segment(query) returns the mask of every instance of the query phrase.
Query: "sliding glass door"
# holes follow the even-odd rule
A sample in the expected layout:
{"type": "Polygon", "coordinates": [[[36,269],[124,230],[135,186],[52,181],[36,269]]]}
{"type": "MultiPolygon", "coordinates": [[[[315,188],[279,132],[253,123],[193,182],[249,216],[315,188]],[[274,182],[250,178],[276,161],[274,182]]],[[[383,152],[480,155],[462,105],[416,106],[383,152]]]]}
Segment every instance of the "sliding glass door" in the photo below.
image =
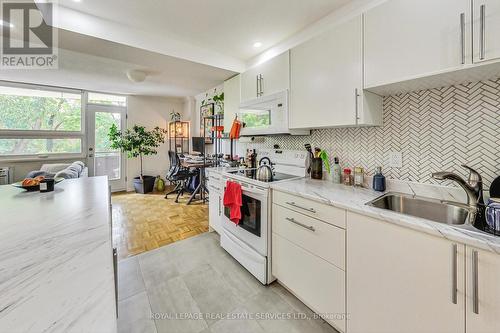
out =
{"type": "Polygon", "coordinates": [[[126,190],[126,163],[125,156],[118,150],[112,149],[110,141],[108,136],[109,130],[114,123],[120,130],[126,128],[126,107],[121,106],[101,105],[87,104],[88,134],[88,163],[90,175],[99,176],[107,176],[111,186],[112,191],[117,191],[126,190]]]}

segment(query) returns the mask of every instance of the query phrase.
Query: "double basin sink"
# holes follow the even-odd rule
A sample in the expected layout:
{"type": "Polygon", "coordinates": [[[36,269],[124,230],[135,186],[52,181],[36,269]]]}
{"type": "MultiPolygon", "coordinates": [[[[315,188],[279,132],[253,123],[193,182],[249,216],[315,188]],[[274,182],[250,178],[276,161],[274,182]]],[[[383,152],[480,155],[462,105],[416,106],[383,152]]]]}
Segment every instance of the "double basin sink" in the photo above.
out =
{"type": "Polygon", "coordinates": [[[471,211],[469,207],[463,204],[443,201],[427,198],[418,197],[406,194],[393,192],[389,192],[371,201],[367,205],[403,214],[426,219],[445,224],[458,226],[468,224],[469,218],[471,211]]]}

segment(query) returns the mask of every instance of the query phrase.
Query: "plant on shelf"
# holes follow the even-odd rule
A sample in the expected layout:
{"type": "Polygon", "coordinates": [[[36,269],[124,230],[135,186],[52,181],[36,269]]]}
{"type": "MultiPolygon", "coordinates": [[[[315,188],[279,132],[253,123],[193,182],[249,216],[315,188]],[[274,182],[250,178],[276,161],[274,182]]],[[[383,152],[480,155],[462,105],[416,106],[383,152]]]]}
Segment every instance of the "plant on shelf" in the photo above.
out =
{"type": "Polygon", "coordinates": [[[175,112],[175,110],[172,110],[170,114],[171,120],[172,121],[180,121],[181,119],[181,114],[179,112],[175,112]]]}
{"type": "Polygon", "coordinates": [[[202,102],[200,106],[204,106],[210,103],[214,103],[217,108],[217,114],[223,114],[224,112],[224,91],[219,94],[217,93],[217,89],[214,89],[214,92],[212,98],[211,96],[210,98],[208,93],[206,93],[205,98],[202,102]]]}
{"type": "Polygon", "coordinates": [[[122,152],[127,153],[127,158],[140,158],[140,176],[134,178],[134,187],[136,192],[145,194],[153,191],[155,180],[154,176],[143,175],[143,157],[158,154],[157,149],[161,144],[165,142],[165,138],[166,130],[157,127],[150,131],[147,131],[144,126],[135,125],[130,129],[123,131],[118,130],[117,126],[113,124],[109,132],[109,137],[112,149],[120,149],[122,152]]]}

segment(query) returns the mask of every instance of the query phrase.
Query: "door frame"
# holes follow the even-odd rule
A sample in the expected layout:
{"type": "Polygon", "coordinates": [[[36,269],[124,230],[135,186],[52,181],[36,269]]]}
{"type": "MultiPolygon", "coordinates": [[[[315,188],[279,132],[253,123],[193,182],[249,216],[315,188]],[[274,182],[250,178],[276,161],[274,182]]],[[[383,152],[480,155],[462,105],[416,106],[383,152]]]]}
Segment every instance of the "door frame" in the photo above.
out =
{"type": "MultiPolygon", "coordinates": [[[[126,130],[127,126],[128,111],[126,106],[116,106],[96,104],[88,104],[88,95],[85,91],[85,101],[87,101],[85,110],[86,122],[86,134],[87,142],[86,146],[87,154],[87,163],[89,172],[89,176],[95,176],[95,113],[98,112],[121,113],[121,128],[126,130]]],[[[121,151],[121,176],[120,180],[110,180],[109,183],[112,192],[126,191],[127,187],[127,162],[126,155],[121,151]]]]}

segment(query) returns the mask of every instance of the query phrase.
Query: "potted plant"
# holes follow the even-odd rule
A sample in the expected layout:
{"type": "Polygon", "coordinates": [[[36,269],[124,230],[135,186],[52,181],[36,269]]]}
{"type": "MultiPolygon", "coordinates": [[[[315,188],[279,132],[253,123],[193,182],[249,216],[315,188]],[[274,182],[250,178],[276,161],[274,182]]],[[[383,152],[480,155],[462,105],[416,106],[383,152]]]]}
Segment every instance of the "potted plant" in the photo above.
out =
{"type": "Polygon", "coordinates": [[[165,135],[166,131],[157,127],[150,131],[148,131],[142,126],[134,125],[132,129],[128,129],[122,132],[118,130],[117,126],[113,124],[110,130],[109,135],[112,149],[120,149],[122,152],[127,153],[127,158],[140,158],[140,176],[134,178],[134,187],[136,192],[144,194],[154,191],[155,177],[151,176],[143,175],[143,156],[153,155],[157,155],[157,149],[161,144],[165,142],[165,135]]]}

